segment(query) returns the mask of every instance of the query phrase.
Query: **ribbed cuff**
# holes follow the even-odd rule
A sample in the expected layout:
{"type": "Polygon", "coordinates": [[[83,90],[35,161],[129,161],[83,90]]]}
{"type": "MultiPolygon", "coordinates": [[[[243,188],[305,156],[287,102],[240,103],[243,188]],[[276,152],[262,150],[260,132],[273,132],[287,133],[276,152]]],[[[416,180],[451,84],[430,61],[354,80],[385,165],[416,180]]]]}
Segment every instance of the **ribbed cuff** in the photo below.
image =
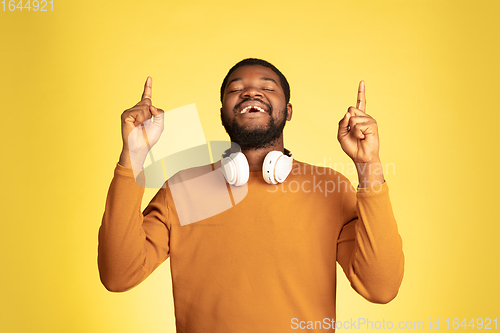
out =
{"type": "Polygon", "coordinates": [[[388,192],[388,186],[386,181],[383,181],[385,182],[379,185],[375,185],[370,187],[359,188],[359,186],[357,190],[357,195],[360,196],[369,196],[376,195],[388,192]]]}
{"type": "Polygon", "coordinates": [[[135,178],[132,168],[128,168],[121,165],[117,162],[115,169],[115,173],[125,176],[135,178]]]}

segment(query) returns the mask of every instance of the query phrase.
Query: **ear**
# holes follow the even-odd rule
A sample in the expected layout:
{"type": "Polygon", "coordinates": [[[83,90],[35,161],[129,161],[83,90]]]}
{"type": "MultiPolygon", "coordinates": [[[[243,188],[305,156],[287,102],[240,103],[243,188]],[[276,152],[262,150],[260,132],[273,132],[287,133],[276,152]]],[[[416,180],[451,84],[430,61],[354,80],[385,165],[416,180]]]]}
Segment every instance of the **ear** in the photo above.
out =
{"type": "Polygon", "coordinates": [[[285,120],[289,121],[291,120],[293,111],[292,106],[291,102],[290,104],[289,102],[287,105],[287,114],[288,112],[287,119],[285,120]]]}

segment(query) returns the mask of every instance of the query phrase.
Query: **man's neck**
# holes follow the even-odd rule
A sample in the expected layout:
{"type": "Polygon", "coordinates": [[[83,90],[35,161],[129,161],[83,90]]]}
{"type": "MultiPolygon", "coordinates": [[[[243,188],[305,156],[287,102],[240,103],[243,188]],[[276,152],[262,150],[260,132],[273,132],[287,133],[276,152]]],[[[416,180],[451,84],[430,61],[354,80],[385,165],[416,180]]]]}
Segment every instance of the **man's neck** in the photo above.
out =
{"type": "Polygon", "coordinates": [[[283,134],[273,144],[268,147],[263,148],[242,150],[247,159],[249,164],[249,168],[250,172],[257,171],[261,171],[264,160],[267,154],[271,151],[280,151],[284,153],[283,134]]]}

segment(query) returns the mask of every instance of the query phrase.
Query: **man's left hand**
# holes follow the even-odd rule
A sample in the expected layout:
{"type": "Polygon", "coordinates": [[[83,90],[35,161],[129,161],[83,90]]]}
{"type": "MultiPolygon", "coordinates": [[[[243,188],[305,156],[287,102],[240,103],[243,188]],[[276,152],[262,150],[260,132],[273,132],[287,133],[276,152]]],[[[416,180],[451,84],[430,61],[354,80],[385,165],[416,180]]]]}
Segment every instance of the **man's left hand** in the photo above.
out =
{"type": "Polygon", "coordinates": [[[338,135],[337,137],[344,152],[356,163],[370,163],[379,162],[379,144],[378,129],[376,120],[365,112],[366,107],[365,88],[364,81],[361,81],[358,89],[357,102],[356,107],[351,106],[339,123],[338,135]]]}
{"type": "Polygon", "coordinates": [[[338,135],[337,137],[345,153],[354,161],[358,173],[359,187],[370,187],[384,183],[382,167],[379,156],[379,146],[378,127],[374,118],[365,113],[366,104],[364,80],[359,83],[356,107],[350,107],[344,117],[339,123],[338,135]]]}

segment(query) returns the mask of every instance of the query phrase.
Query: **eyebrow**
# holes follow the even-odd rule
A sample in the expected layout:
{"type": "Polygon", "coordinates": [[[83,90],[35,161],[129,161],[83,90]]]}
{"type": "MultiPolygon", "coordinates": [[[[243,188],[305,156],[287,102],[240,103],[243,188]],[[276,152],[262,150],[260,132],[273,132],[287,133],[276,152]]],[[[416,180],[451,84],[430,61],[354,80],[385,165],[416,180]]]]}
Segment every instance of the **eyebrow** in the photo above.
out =
{"type": "MultiPolygon", "coordinates": [[[[271,81],[275,83],[276,85],[280,86],[277,81],[271,78],[265,77],[261,77],[260,80],[265,81],[271,81]]],[[[227,87],[228,86],[233,82],[237,81],[241,81],[244,79],[240,78],[235,78],[233,79],[227,83],[227,87]]]]}

